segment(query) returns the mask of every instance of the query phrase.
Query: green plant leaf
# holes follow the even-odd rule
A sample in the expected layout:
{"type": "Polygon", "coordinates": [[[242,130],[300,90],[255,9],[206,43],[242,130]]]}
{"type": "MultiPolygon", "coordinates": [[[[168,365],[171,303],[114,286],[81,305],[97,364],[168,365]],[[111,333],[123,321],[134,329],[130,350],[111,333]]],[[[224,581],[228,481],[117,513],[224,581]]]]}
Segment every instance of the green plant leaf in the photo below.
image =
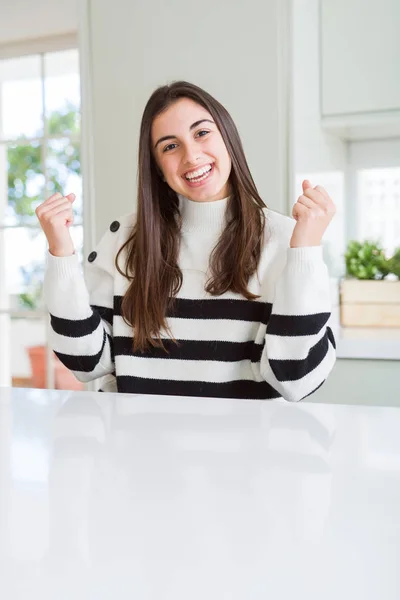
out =
{"type": "Polygon", "coordinates": [[[347,276],[365,280],[378,279],[382,279],[388,275],[391,271],[390,265],[381,246],[377,243],[369,241],[360,242],[355,240],[350,240],[347,246],[345,255],[346,273],[347,276]]]}
{"type": "Polygon", "coordinates": [[[400,248],[397,248],[394,253],[391,259],[389,259],[388,263],[389,269],[390,267],[390,272],[397,276],[399,279],[400,277],[400,248]]]}

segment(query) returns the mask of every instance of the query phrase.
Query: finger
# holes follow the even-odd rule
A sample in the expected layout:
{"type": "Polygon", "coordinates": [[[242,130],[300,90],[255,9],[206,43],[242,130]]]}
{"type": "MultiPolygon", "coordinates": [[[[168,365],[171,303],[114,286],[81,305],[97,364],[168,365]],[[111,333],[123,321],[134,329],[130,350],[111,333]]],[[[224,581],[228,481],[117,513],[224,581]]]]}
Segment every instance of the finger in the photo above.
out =
{"type": "Polygon", "coordinates": [[[309,208],[302,204],[298,202],[296,202],[293,208],[292,213],[293,218],[297,220],[307,216],[309,213],[309,208]]]}
{"type": "Polygon", "coordinates": [[[304,180],[302,183],[303,192],[308,189],[313,187],[310,181],[308,180],[304,180]]]}
{"type": "MultiPolygon", "coordinates": [[[[314,203],[314,207],[319,213],[323,213],[333,215],[336,213],[336,207],[332,199],[327,195],[323,195],[322,191],[316,190],[315,188],[312,190],[307,190],[303,196],[311,199],[314,203]]],[[[326,190],[323,191],[327,194],[326,190]]]]}
{"type": "Polygon", "coordinates": [[[320,191],[312,188],[308,188],[304,193],[303,195],[307,197],[319,205],[323,205],[326,204],[329,199],[329,197],[324,196],[320,191]]]}
{"type": "Polygon", "coordinates": [[[51,212],[46,213],[42,218],[46,221],[50,221],[56,216],[66,211],[71,215],[72,215],[72,211],[70,203],[67,201],[54,208],[51,212]]]}
{"type": "Polygon", "coordinates": [[[65,210],[61,210],[53,215],[51,220],[55,219],[57,216],[57,221],[64,221],[66,226],[68,227],[72,225],[73,224],[74,216],[70,209],[63,209],[65,210]]]}
{"type": "Polygon", "coordinates": [[[56,192],[56,193],[52,195],[44,202],[49,203],[50,203],[54,200],[56,200],[62,198],[63,196],[60,192],[56,192]]]}
{"type": "Polygon", "coordinates": [[[75,201],[76,197],[77,196],[73,193],[71,193],[66,196],[66,197],[71,203],[75,201]]]}
{"type": "Polygon", "coordinates": [[[65,197],[61,196],[60,198],[54,199],[51,203],[47,204],[47,201],[41,205],[36,209],[36,213],[39,217],[43,216],[59,206],[63,205],[70,206],[70,202],[67,201],[65,197]]]}
{"type": "Polygon", "coordinates": [[[315,204],[316,204],[313,200],[308,197],[304,195],[303,195],[299,197],[297,202],[305,206],[310,209],[315,208],[315,204]]]}
{"type": "Polygon", "coordinates": [[[48,198],[48,199],[42,204],[46,206],[52,205],[64,197],[62,193],[58,192],[48,198]]]}
{"type": "Polygon", "coordinates": [[[319,191],[327,200],[329,199],[329,195],[325,188],[319,185],[318,185],[313,188],[317,191],[319,191]]]}

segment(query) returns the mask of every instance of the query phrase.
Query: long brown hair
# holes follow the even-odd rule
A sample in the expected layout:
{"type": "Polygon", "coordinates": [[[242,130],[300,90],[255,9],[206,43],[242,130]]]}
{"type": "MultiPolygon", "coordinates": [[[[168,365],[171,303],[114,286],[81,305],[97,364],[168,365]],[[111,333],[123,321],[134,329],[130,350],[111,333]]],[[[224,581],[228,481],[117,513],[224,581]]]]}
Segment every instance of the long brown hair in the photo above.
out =
{"type": "Polygon", "coordinates": [[[250,276],[255,273],[260,257],[264,228],[264,203],[259,195],[248,166],[237,129],[228,111],[212,96],[200,88],[188,82],[178,81],[155,90],[145,107],[140,128],[138,167],[138,207],[137,218],[132,234],[116,255],[117,270],[131,282],[122,301],[121,311],[124,319],[134,330],[133,351],[144,351],[150,346],[164,348],[160,334],[162,328],[174,340],[166,321],[167,311],[172,310],[174,298],[182,286],[182,273],[178,263],[181,225],[178,196],[163,179],[157,167],[151,148],[151,132],[153,119],[182,97],[191,99],[210,113],[221,134],[232,162],[230,177],[230,197],[227,208],[227,222],[218,242],[211,255],[209,264],[211,276],[204,289],[214,297],[223,294],[229,290],[242,295],[249,300],[259,298],[247,289],[250,276]],[[124,272],[118,266],[119,255],[126,246],[128,252],[124,272]]]}

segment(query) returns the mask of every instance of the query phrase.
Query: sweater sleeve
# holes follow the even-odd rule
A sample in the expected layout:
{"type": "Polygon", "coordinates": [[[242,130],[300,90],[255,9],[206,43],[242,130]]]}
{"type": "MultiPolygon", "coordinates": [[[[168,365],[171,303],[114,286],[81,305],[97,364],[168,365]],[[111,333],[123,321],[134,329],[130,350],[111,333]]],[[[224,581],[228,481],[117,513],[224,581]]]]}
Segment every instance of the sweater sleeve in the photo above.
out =
{"type": "Polygon", "coordinates": [[[44,285],[44,299],[50,314],[51,328],[51,345],[55,353],[64,365],[71,370],[79,381],[86,382],[114,373],[113,336],[113,329],[114,247],[117,236],[108,230],[93,253],[89,254],[84,277],[76,254],[66,257],[56,257],[48,253],[44,285]]]}
{"type": "Polygon", "coordinates": [[[328,270],[323,260],[322,247],[288,248],[282,250],[287,252],[286,263],[276,283],[271,315],[266,329],[265,342],[261,360],[261,375],[269,383],[288,401],[298,401],[311,394],[323,384],[334,365],[336,356],[334,335],[327,323],[331,313],[330,289],[328,270]]]}

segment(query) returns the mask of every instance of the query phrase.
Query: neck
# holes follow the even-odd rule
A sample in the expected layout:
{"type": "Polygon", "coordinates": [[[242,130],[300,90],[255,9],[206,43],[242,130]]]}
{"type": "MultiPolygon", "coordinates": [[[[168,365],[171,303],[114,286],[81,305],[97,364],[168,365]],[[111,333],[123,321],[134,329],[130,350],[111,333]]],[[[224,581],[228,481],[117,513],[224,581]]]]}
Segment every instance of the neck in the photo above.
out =
{"type": "Polygon", "coordinates": [[[226,211],[228,204],[229,197],[219,200],[208,202],[199,202],[193,201],[181,195],[178,195],[180,212],[182,219],[182,230],[215,232],[216,231],[221,232],[225,225],[226,219],[226,211]]]}

